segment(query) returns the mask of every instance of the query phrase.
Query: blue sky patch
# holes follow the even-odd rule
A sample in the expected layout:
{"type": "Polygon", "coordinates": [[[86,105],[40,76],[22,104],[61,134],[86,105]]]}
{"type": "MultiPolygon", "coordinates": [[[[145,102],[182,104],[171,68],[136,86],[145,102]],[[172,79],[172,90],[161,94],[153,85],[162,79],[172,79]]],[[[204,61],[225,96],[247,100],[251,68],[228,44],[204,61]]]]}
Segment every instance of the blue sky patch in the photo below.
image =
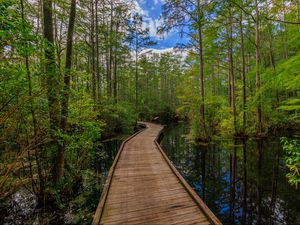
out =
{"type": "Polygon", "coordinates": [[[160,37],[157,33],[157,27],[159,27],[162,23],[162,19],[161,21],[160,17],[162,10],[161,8],[164,3],[164,0],[137,0],[136,7],[137,12],[143,16],[144,22],[144,27],[145,27],[149,28],[149,32],[151,37],[157,42],[157,45],[152,47],[153,48],[158,49],[162,49],[175,47],[178,43],[187,43],[188,39],[185,37],[180,37],[180,35],[177,30],[173,30],[169,33],[164,35],[164,37],[160,37]]]}

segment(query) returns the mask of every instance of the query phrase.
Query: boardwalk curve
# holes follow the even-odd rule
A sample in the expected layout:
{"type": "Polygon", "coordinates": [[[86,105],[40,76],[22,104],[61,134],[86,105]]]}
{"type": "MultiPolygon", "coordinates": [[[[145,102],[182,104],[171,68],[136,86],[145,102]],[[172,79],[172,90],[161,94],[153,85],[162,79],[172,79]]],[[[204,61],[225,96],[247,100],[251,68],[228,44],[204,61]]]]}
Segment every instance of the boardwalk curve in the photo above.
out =
{"type": "Polygon", "coordinates": [[[157,142],[159,136],[163,129],[163,126],[151,123],[143,123],[146,125],[145,129],[135,134],[123,142],[110,170],[93,220],[93,225],[130,224],[199,224],[206,225],[210,224],[221,225],[221,223],[182,177],[169,160],[157,142]]]}

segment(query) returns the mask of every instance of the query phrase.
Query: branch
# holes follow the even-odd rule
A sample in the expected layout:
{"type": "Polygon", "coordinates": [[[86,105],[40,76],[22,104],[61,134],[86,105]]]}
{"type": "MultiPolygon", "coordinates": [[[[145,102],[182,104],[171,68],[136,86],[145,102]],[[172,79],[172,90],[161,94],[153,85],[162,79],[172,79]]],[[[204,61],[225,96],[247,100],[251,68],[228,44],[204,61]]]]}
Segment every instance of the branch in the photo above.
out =
{"type": "Polygon", "coordinates": [[[230,2],[237,6],[238,8],[242,10],[245,14],[250,16],[255,23],[256,21],[256,20],[253,15],[249,12],[247,11],[241,6],[236,2],[231,0],[230,2]]]}
{"type": "Polygon", "coordinates": [[[300,25],[300,22],[286,21],[281,20],[267,17],[265,17],[265,19],[275,22],[288,24],[299,25],[300,25]]]}

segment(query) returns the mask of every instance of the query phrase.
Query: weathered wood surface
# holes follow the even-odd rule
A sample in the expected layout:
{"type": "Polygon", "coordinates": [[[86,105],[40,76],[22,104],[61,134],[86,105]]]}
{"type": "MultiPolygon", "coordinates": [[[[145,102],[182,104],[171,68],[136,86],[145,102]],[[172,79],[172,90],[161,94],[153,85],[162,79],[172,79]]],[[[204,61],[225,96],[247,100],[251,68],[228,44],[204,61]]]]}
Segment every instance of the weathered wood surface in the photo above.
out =
{"type": "Polygon", "coordinates": [[[219,221],[181,176],[169,160],[156,141],[164,126],[149,123],[145,123],[148,128],[132,136],[123,143],[109,172],[107,180],[96,212],[94,216],[93,225],[103,224],[107,225],[114,224],[158,224],[162,225],[167,224],[221,224],[219,221]]]}

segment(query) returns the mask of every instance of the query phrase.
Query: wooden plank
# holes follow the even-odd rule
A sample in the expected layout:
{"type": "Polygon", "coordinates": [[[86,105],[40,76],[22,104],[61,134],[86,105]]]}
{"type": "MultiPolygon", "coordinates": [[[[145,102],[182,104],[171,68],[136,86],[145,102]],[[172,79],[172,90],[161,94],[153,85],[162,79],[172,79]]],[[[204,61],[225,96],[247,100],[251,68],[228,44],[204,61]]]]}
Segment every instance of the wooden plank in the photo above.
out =
{"type": "Polygon", "coordinates": [[[100,221],[101,216],[103,212],[103,207],[105,203],[108,193],[112,178],[114,171],[114,170],[119,159],[124,146],[126,142],[127,142],[135,136],[144,130],[140,130],[128,138],[124,141],[122,143],[116,157],[115,158],[113,164],[110,169],[104,186],[102,192],[99,203],[93,218],[92,225],[98,225],[100,221]]]}
{"type": "MultiPolygon", "coordinates": [[[[147,224],[154,224],[159,222],[161,224],[167,224],[169,220],[170,221],[175,219],[176,222],[180,220],[184,217],[191,213],[198,216],[198,220],[205,219],[203,220],[207,219],[202,215],[202,216],[197,213],[198,211],[199,213],[199,208],[195,206],[191,207],[179,208],[172,209],[172,214],[169,214],[170,210],[164,210],[166,211],[161,210],[158,212],[154,214],[143,215],[143,217],[139,216],[126,217],[126,222],[130,222],[132,224],[144,224],[146,220],[147,224]]],[[[106,221],[101,221],[105,224],[113,223],[114,224],[119,223],[124,221],[124,216],[122,215],[123,216],[119,216],[119,218],[114,218],[114,220],[106,221]]],[[[195,217],[192,218],[195,219],[195,217]]]]}
{"type": "MultiPolygon", "coordinates": [[[[173,196],[182,194],[182,190],[181,188],[178,188],[174,189],[170,189],[156,190],[152,191],[151,195],[155,198],[156,197],[169,196],[173,196]]],[[[133,192],[129,193],[124,192],[120,193],[113,193],[115,194],[111,197],[112,201],[114,199],[122,198],[122,196],[131,197],[145,197],[145,193],[143,192],[133,192]]]]}
{"type": "Polygon", "coordinates": [[[147,128],[124,141],[109,172],[107,180],[96,212],[94,216],[93,225],[100,224],[161,224],[200,224],[204,225],[209,224],[221,224],[199,197],[192,189],[185,181],[168,159],[158,144],[157,140],[163,128],[162,126],[150,123],[145,123],[147,128]]]}
{"type": "Polygon", "coordinates": [[[171,201],[173,202],[167,201],[158,203],[150,205],[146,205],[144,201],[138,201],[134,204],[128,204],[128,202],[123,202],[127,205],[126,209],[125,207],[120,210],[119,204],[109,204],[108,208],[106,216],[107,216],[108,220],[113,220],[113,218],[118,217],[123,217],[127,216],[142,218],[147,215],[152,214],[157,214],[166,211],[170,211],[179,208],[183,209],[187,207],[191,207],[196,206],[188,199],[186,199],[182,202],[178,203],[178,201],[171,201]]]}

